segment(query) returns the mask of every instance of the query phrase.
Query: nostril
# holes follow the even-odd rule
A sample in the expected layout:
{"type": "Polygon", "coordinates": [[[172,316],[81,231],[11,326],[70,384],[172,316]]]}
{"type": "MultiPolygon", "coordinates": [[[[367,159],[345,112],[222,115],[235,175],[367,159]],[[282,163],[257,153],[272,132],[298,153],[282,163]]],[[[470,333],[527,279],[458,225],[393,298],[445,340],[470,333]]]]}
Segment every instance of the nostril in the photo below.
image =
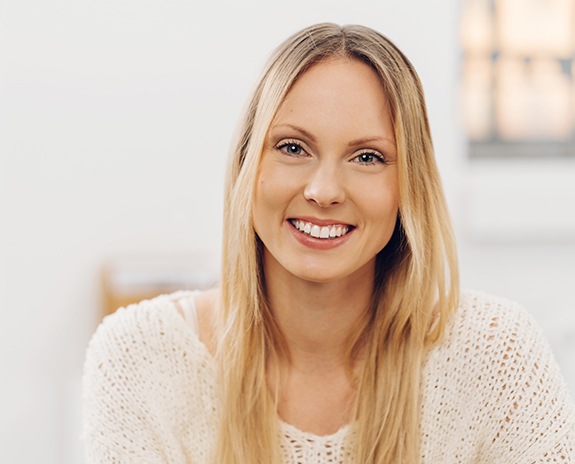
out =
{"type": "Polygon", "coordinates": [[[304,191],[304,198],[309,201],[315,203],[321,207],[326,207],[339,204],[344,201],[345,197],[344,190],[338,184],[324,185],[316,185],[310,184],[304,191]]]}

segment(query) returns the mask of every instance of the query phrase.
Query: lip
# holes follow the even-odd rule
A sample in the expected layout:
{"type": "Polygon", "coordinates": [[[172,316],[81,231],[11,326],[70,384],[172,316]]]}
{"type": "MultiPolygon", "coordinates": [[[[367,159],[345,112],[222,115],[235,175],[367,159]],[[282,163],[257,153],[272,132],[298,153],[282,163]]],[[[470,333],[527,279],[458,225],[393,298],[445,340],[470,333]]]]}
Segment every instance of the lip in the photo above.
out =
{"type": "Polygon", "coordinates": [[[288,219],[295,219],[300,220],[305,222],[309,222],[319,226],[342,225],[350,227],[350,229],[354,228],[354,225],[335,219],[321,219],[313,217],[303,216],[298,216],[296,217],[291,217],[288,219]]]}
{"type": "Polygon", "coordinates": [[[348,241],[355,231],[355,227],[347,223],[332,219],[321,219],[303,216],[301,217],[291,217],[285,221],[291,233],[298,242],[309,248],[320,250],[328,250],[336,248],[342,245],[348,241]],[[297,219],[303,221],[312,223],[319,226],[342,225],[346,225],[350,227],[350,230],[344,235],[340,237],[329,239],[319,239],[303,233],[293,226],[289,219],[297,219]]]}

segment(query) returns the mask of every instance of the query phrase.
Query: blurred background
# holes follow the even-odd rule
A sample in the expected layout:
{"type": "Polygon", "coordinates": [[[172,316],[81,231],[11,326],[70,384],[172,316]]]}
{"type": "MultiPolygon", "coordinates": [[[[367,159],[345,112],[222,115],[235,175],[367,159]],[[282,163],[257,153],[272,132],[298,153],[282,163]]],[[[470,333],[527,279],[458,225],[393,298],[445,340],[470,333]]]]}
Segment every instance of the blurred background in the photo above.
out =
{"type": "Polygon", "coordinates": [[[574,0],[357,0],[351,4],[342,0],[273,2],[200,2],[176,0],[0,0],[0,461],[9,463],[82,464],[80,392],[83,359],[88,340],[105,313],[131,299],[178,288],[207,286],[217,278],[220,255],[222,191],[226,157],[239,114],[267,56],[278,43],[296,30],[315,22],[362,23],[384,32],[410,57],[423,80],[437,156],[457,232],[463,285],[519,301],[537,319],[553,348],[571,392],[575,394],[575,10],[574,0]]]}

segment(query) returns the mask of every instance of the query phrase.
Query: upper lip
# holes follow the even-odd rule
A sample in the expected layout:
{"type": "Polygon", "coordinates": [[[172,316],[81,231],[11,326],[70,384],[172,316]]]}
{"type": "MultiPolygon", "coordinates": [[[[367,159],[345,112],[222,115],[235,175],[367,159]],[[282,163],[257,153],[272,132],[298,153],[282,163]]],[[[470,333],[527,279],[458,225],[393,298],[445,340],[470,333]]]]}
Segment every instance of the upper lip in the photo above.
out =
{"type": "Polygon", "coordinates": [[[298,220],[311,223],[315,225],[322,226],[342,225],[346,226],[353,227],[352,225],[344,221],[339,220],[335,219],[322,219],[313,217],[303,216],[295,216],[288,218],[294,220],[298,220]]]}

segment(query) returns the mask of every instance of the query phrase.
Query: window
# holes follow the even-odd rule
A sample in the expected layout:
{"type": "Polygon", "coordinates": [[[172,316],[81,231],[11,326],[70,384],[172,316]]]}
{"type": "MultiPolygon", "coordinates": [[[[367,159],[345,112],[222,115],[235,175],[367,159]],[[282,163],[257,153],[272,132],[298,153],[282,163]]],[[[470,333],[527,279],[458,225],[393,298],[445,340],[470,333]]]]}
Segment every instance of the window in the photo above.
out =
{"type": "Polygon", "coordinates": [[[469,143],[469,154],[471,158],[575,157],[575,2],[571,0],[465,0],[461,25],[462,61],[462,97],[464,121],[469,143]]]}

